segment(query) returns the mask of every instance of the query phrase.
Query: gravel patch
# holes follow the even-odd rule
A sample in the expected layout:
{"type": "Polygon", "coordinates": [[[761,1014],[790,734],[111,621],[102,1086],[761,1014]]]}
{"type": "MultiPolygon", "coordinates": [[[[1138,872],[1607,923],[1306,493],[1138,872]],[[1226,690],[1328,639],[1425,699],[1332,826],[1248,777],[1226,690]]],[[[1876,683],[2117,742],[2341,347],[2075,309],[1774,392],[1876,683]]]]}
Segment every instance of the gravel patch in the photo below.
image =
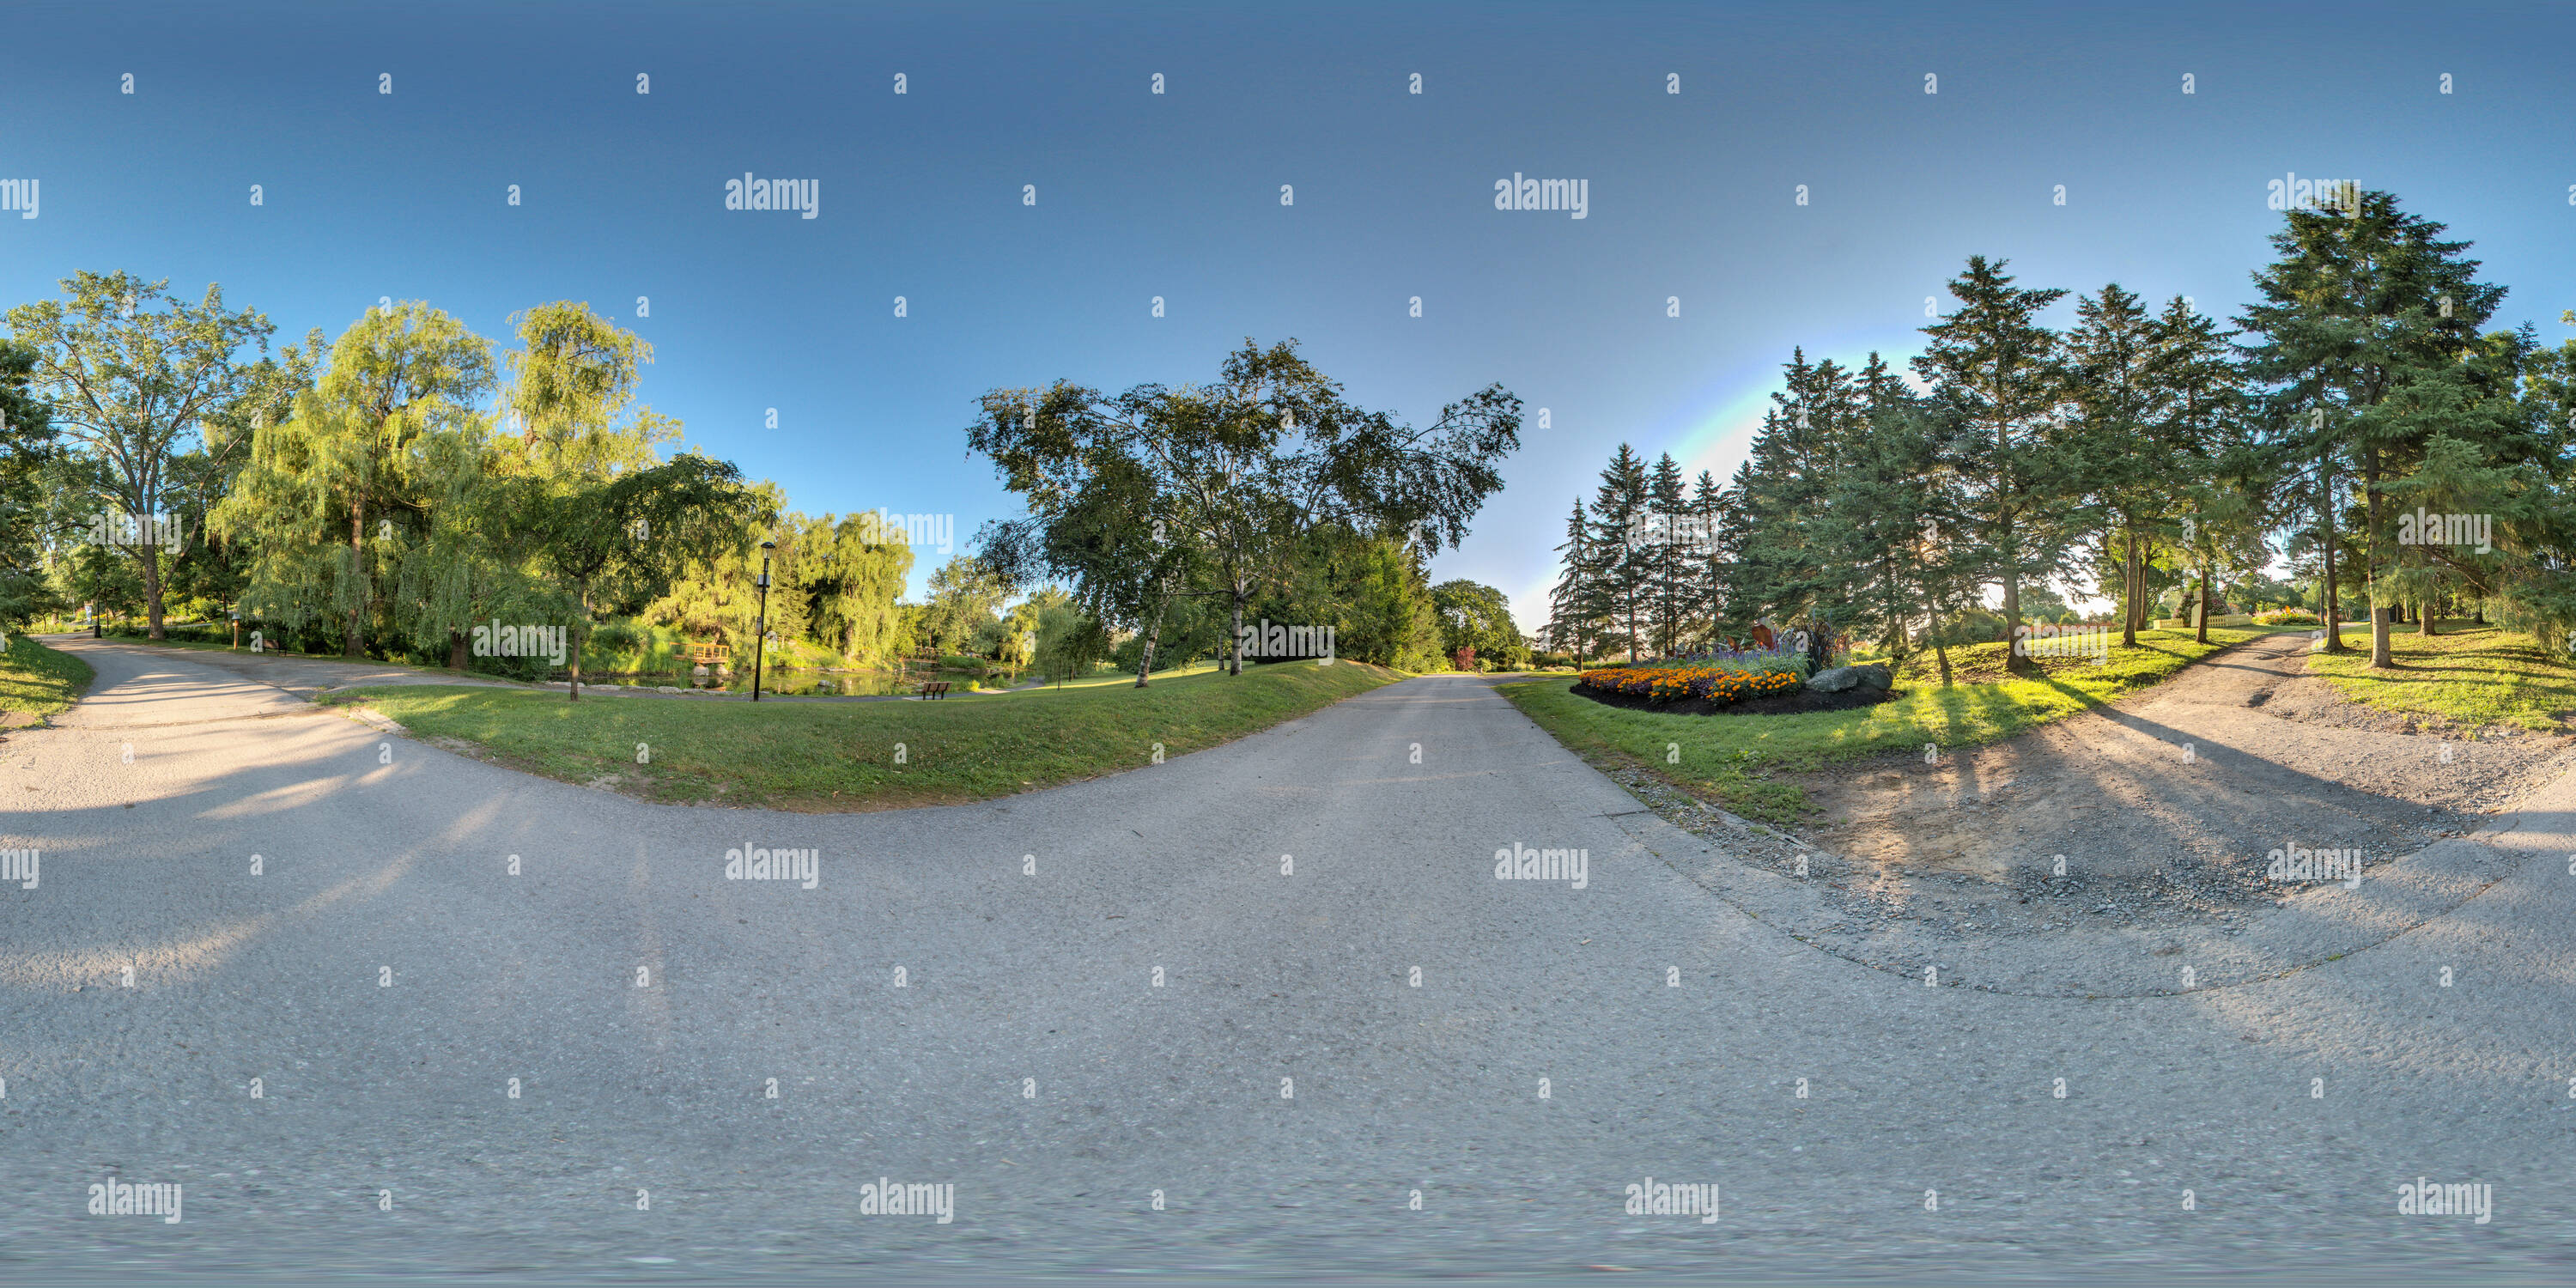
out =
{"type": "Polygon", "coordinates": [[[1816,946],[1873,966],[2001,991],[2104,996],[2173,992],[2274,976],[2382,941],[2475,896],[2504,872],[2505,862],[2476,840],[2522,797],[2576,767],[2576,739],[2485,729],[2483,738],[2351,704],[2305,673],[2305,637],[2283,634],[2220,652],[2155,689],[1987,748],[1884,757],[1799,777],[1821,814],[1814,826],[1784,831],[1727,814],[1639,767],[1609,771],[1663,823],[1698,843],[1639,837],[1695,878],[1816,946]],[[2361,883],[2278,881],[2268,876],[2273,851],[2359,851],[2361,883]]]}

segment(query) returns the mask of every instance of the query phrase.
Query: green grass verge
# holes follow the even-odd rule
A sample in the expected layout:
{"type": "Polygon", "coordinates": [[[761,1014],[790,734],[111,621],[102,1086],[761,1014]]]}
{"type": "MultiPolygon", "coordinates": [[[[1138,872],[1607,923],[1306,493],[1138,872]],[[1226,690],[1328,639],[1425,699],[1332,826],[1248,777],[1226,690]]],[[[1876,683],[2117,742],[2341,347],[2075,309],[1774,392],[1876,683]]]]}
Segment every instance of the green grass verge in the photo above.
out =
{"type": "Polygon", "coordinates": [[[2487,725],[2511,725],[2538,731],[2560,731],[2576,708],[2576,669],[2550,659],[2529,635],[2466,621],[2440,623],[2442,634],[2427,637],[2406,626],[2394,628],[2390,644],[2395,670],[2375,671],[2368,667],[2370,639],[2368,624],[2347,625],[2341,634],[2353,651],[2342,655],[2314,653],[2309,656],[2309,672],[2324,677],[2346,699],[2386,711],[2441,716],[2471,733],[2487,725]]]}
{"type": "Polygon", "coordinates": [[[1156,678],[1145,690],[1111,676],[1067,688],[948,698],[932,702],[743,702],[617,696],[568,702],[563,694],[423,685],[371,687],[331,695],[334,702],[362,703],[427,738],[460,740],[515,768],[570,782],[600,783],[648,800],[814,811],[859,810],[982,800],[1142,767],[1160,743],[1167,757],[1229,742],[1399,678],[1383,668],[1345,662],[1333,666],[1281,665],[1251,668],[1238,680],[1210,671],[1156,678]],[[637,765],[636,744],[649,746],[650,765],[637,765]],[[896,743],[905,744],[905,764],[894,764],[896,743]]]}
{"type": "Polygon", "coordinates": [[[48,648],[28,635],[11,635],[6,652],[0,652],[0,711],[46,717],[70,707],[85,691],[95,675],[91,667],[80,658],[48,648]]]}
{"type": "Polygon", "coordinates": [[[1900,699],[1857,710],[1783,715],[1692,715],[1612,707],[1573,693],[1571,680],[1553,679],[1500,684],[1498,690],[1563,744],[1597,766],[1640,767],[1745,817],[1790,824],[1810,808],[1802,789],[1775,771],[1811,769],[1831,762],[1937,744],[1946,749],[1998,741],[2165,680],[2192,661],[2228,646],[2277,632],[2267,628],[2211,628],[2209,645],[2195,644],[2190,632],[2142,631],[2134,649],[2114,643],[2102,665],[2083,659],[2042,658],[2043,678],[1966,682],[2002,672],[2004,645],[1986,644],[1950,649],[1956,685],[1945,690],[1931,673],[1931,658],[1899,674],[1900,699]],[[1679,745],[1679,763],[1668,762],[1674,743],[1679,745]]]}

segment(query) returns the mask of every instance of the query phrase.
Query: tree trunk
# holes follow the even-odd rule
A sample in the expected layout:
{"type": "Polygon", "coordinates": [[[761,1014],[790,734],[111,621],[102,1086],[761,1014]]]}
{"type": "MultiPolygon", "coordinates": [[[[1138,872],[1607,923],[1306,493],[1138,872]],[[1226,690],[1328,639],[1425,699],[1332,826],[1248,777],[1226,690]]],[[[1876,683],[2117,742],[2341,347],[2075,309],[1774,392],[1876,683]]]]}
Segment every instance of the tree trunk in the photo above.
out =
{"type": "MultiPolygon", "coordinates": [[[[578,702],[580,683],[580,648],[582,641],[577,639],[572,646],[570,658],[569,687],[568,701],[578,702]]],[[[588,599],[588,580],[585,576],[577,581],[577,597],[581,625],[586,626],[589,619],[590,611],[588,599]]]]}
{"type": "Polygon", "coordinates": [[[1243,631],[1243,608],[1246,589],[1241,579],[1237,578],[1230,583],[1232,592],[1231,623],[1232,630],[1230,675],[1239,678],[1242,668],[1243,631]]]}
{"type": "Polygon", "coordinates": [[[2379,486],[2379,457],[2375,448],[2366,454],[2364,462],[2366,512],[2369,529],[2367,536],[2367,563],[2368,581],[2371,591],[2372,637],[2370,666],[2375,669],[2394,668],[2391,640],[2391,622],[2395,609],[2381,604],[2376,582],[2381,560],[2380,551],[2383,499],[2379,486]]]}
{"type": "MultiPolygon", "coordinates": [[[[363,587],[365,580],[363,544],[364,497],[352,497],[351,506],[350,573],[353,587],[363,587]]],[[[353,604],[349,611],[344,633],[344,656],[354,658],[363,657],[361,621],[365,600],[364,592],[353,589],[353,604]]]]}
{"type": "Polygon", "coordinates": [[[2208,644],[2208,618],[2210,614],[2210,572],[2205,563],[2200,571],[2200,582],[2195,617],[2195,643],[2208,644]]]}
{"type": "MultiPolygon", "coordinates": [[[[2037,674],[2038,667],[2016,644],[2021,641],[2020,572],[2018,565],[2018,543],[2010,512],[2006,510],[1999,524],[2003,538],[2000,544],[2002,559],[2002,608],[2005,618],[2006,674],[2019,675],[2037,674]]],[[[1998,447],[2005,445],[2003,431],[1999,427],[1998,447]]]]}
{"type": "Polygon", "coordinates": [[[451,670],[464,671],[469,668],[467,636],[464,632],[451,630],[448,666],[451,670]]]}
{"type": "Polygon", "coordinates": [[[147,543],[141,546],[142,565],[146,590],[147,638],[157,640],[165,639],[165,611],[158,565],[159,548],[155,545],[147,543]]]}
{"type": "Polygon", "coordinates": [[[2348,651],[2340,637],[2339,591],[2336,572],[2336,546],[2330,473],[2320,464],[2320,523],[2324,536],[2324,591],[2323,595],[2326,653],[2340,654],[2348,651]]]}
{"type": "Polygon", "coordinates": [[[2026,656],[2026,646],[2022,646],[2022,622],[2020,608],[2020,590],[2018,572],[2011,564],[2012,555],[2008,554],[2003,579],[2003,610],[2005,618],[2004,638],[2007,645],[2006,670],[2013,674],[2030,674],[2037,670],[2036,665],[2026,656]]]}
{"type": "Polygon", "coordinates": [[[1924,606],[1927,622],[1925,633],[1932,643],[1941,684],[1944,689],[1953,687],[1953,675],[1944,640],[1939,631],[1938,618],[1927,599],[1924,606]]]}
{"type": "Polygon", "coordinates": [[[2136,633],[2140,618],[2142,580],[2141,576],[2139,538],[2134,522],[2127,527],[2126,555],[2125,598],[2123,613],[2123,647],[2136,647],[2136,633]]]}
{"type": "MultiPolygon", "coordinates": [[[[2036,674],[2040,668],[2013,645],[2020,641],[2022,621],[2020,603],[2018,535],[2014,527],[2015,512],[2009,504],[1998,508],[1999,549],[2003,560],[2003,609],[2005,617],[2006,674],[2021,675],[2036,674]]],[[[2017,497],[2020,491],[2014,487],[2016,458],[2009,419],[1998,414],[1995,437],[1998,493],[2007,497],[2017,497]]],[[[1997,411],[2006,406],[2003,361],[1997,358],[1993,392],[1997,411]]]]}
{"type": "Polygon", "coordinates": [[[1161,616],[1158,612],[1148,627],[1140,649],[1140,663],[1135,687],[1148,687],[1151,662],[1158,641],[1161,616]]]}

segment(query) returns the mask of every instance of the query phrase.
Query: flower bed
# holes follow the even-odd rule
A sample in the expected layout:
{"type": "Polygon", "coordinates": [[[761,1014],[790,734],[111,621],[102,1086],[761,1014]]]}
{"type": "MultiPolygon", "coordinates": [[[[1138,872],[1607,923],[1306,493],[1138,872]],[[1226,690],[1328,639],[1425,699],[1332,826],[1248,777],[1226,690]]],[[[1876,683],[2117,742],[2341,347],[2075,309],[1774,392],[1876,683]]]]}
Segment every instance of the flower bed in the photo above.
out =
{"type": "Polygon", "coordinates": [[[1714,705],[1730,704],[1753,698],[1798,692],[1804,684],[1794,667],[1783,666],[1761,670],[1741,670],[1719,665],[1702,664],[1683,666],[1638,666],[1582,671],[1579,686],[1665,703],[1700,698],[1714,705]]]}
{"type": "Polygon", "coordinates": [[[1673,669],[1690,670],[1708,669],[1753,672],[1772,670],[1796,670],[1804,676],[1806,653],[1784,647],[1732,649],[1720,647],[1700,652],[1627,662],[1614,661],[1580,669],[1585,672],[1598,671],[1673,669]]]}

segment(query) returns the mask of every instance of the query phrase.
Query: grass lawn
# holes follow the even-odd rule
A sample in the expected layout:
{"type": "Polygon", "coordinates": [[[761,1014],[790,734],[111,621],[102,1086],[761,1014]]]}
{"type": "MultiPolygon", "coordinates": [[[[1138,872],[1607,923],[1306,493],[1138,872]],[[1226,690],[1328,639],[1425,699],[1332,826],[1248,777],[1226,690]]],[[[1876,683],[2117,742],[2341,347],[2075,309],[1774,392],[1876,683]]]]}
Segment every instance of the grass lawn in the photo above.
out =
{"type": "Polygon", "coordinates": [[[1946,749],[1998,741],[2162,681],[2191,661],[2229,645],[2274,633],[2276,628],[2213,628],[2207,645],[2196,644],[2189,631],[2141,631],[2134,649],[2113,643],[2103,665],[2086,658],[2042,658],[2043,678],[1969,681],[2003,672],[2004,644],[1982,644],[1949,650],[1958,685],[1943,690],[1928,654],[1898,674],[1902,698],[1856,710],[1782,715],[1688,715],[1611,707],[1573,693],[1570,679],[1548,679],[1498,685],[1499,691],[1558,740],[1596,766],[1641,767],[1743,816],[1781,823],[1795,822],[1808,808],[1803,789],[1777,778],[1773,770],[1812,768],[1835,761],[1937,744],[1946,749]]]}
{"type": "Polygon", "coordinates": [[[2440,635],[2425,637],[2407,625],[2393,628],[2390,651],[2399,669],[2375,672],[2368,667],[2370,637],[2367,624],[2345,627],[2342,638],[2354,650],[2346,655],[2310,654],[2309,672],[2324,677],[2349,700],[2389,711],[2442,716],[2472,732],[2486,725],[2513,725],[2540,731],[2559,731],[2576,707],[2576,669],[2550,659],[2529,635],[2467,621],[2443,621],[2440,635]]]}
{"type": "Polygon", "coordinates": [[[0,652],[0,711],[48,717],[67,708],[84,692],[94,676],[93,668],[77,657],[48,648],[26,634],[11,635],[6,652],[0,652]]]}
{"type": "Polygon", "coordinates": [[[1158,742],[1167,757],[1223,744],[1399,678],[1394,671],[1343,661],[1330,667],[1287,664],[1249,668],[1236,680],[1210,670],[1158,677],[1141,691],[1127,675],[1009,694],[959,695],[932,702],[735,702],[617,696],[568,702],[563,694],[424,685],[372,687],[332,695],[332,701],[362,703],[429,739],[461,739],[511,767],[570,782],[603,784],[647,800],[813,811],[863,810],[988,799],[1146,766],[1158,742]],[[636,744],[649,746],[650,764],[637,764],[636,744]]]}

